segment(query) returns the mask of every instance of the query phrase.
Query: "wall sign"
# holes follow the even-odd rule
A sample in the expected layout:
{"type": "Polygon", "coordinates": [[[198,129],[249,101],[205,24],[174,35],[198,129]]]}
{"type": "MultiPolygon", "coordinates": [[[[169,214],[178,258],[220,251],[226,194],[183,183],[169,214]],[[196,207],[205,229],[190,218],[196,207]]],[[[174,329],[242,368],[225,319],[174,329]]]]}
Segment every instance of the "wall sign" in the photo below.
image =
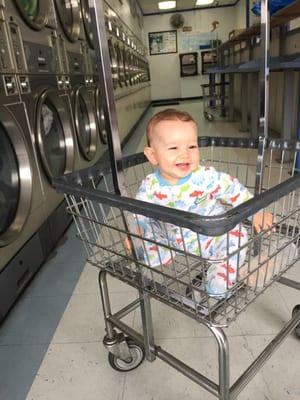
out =
{"type": "Polygon", "coordinates": [[[152,32],[148,33],[149,45],[149,54],[152,55],[156,55],[172,53],[177,53],[177,32],[176,30],[172,30],[170,31],[152,32]]]}
{"type": "Polygon", "coordinates": [[[217,33],[215,32],[199,32],[196,31],[192,32],[183,32],[181,37],[182,45],[182,49],[188,51],[195,51],[201,49],[206,49],[214,47],[213,45],[213,41],[217,40],[217,33]]]}

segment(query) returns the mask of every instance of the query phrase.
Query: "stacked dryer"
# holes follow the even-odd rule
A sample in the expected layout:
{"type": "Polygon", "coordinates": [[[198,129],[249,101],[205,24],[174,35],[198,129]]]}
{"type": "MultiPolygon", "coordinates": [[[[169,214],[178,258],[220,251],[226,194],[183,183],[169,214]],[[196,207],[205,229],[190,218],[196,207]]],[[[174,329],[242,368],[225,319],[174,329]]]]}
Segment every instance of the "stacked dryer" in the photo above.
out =
{"type": "Polygon", "coordinates": [[[65,88],[71,108],[73,120],[73,129],[76,133],[77,143],[75,165],[76,170],[95,164],[99,160],[106,148],[103,138],[102,131],[98,122],[98,114],[102,112],[100,103],[97,110],[95,101],[96,97],[96,85],[94,77],[95,73],[92,66],[92,60],[94,51],[91,33],[89,26],[90,20],[88,1],[84,1],[80,3],[78,1],[62,2],[58,0],[55,2],[58,18],[58,37],[64,42],[66,51],[67,63],[65,72],[65,88]],[[72,21],[72,24],[66,23],[66,21],[72,21]]]}
{"type": "Polygon", "coordinates": [[[28,117],[24,104],[21,99],[20,87],[24,83],[17,74],[17,69],[26,60],[22,49],[17,42],[11,42],[11,34],[19,36],[20,32],[13,19],[7,19],[4,9],[0,6],[0,117],[0,243],[0,320],[3,318],[19,294],[44,260],[44,252],[40,236],[47,235],[47,229],[44,223],[46,218],[44,207],[44,200],[37,158],[32,140],[28,117]]]}
{"type": "Polygon", "coordinates": [[[117,115],[121,141],[125,141],[134,126],[150,104],[150,85],[149,66],[148,61],[145,55],[146,53],[145,47],[138,37],[132,31],[109,5],[105,3],[105,14],[107,38],[111,64],[111,69],[114,91],[114,96],[116,101],[117,115]]]}
{"type": "Polygon", "coordinates": [[[87,1],[67,0],[63,1],[45,0],[36,1],[7,0],[0,2],[0,116],[0,271],[0,319],[4,316],[22,289],[49,253],[70,222],[70,217],[66,214],[63,196],[55,191],[51,184],[51,178],[97,163],[105,150],[99,134],[99,126],[105,133],[105,124],[100,101],[96,109],[96,99],[100,97],[94,78],[95,74],[91,61],[93,56],[92,41],[88,28],[89,20],[87,1]]]}
{"type": "Polygon", "coordinates": [[[45,200],[44,205],[46,217],[49,218],[49,225],[56,227],[51,232],[47,242],[49,248],[53,246],[67,226],[69,219],[64,211],[63,196],[54,190],[50,180],[55,176],[73,171],[75,158],[75,143],[73,135],[72,115],[62,80],[63,64],[64,60],[61,55],[60,45],[56,31],[57,25],[52,1],[48,0],[41,2],[24,2],[20,0],[6,2],[5,17],[9,27],[13,50],[16,62],[17,81],[20,89],[20,96],[25,105],[31,134],[31,139],[38,157],[43,191],[45,200]]]}

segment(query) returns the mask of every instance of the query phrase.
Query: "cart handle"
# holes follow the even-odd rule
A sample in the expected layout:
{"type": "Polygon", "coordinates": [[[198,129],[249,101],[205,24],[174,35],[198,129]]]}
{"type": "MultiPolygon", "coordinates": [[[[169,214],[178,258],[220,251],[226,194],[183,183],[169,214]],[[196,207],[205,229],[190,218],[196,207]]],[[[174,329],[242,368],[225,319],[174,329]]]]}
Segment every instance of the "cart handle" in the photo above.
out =
{"type": "Polygon", "coordinates": [[[219,236],[225,234],[237,225],[277,200],[295,190],[300,188],[300,175],[297,175],[260,194],[232,209],[224,213],[213,216],[199,216],[198,214],[154,204],[131,198],[99,190],[85,188],[76,182],[68,183],[65,177],[53,179],[53,183],[57,190],[67,194],[76,196],[103,204],[136,214],[142,215],[155,220],[158,220],[192,230],[200,234],[211,236],[219,236]]]}

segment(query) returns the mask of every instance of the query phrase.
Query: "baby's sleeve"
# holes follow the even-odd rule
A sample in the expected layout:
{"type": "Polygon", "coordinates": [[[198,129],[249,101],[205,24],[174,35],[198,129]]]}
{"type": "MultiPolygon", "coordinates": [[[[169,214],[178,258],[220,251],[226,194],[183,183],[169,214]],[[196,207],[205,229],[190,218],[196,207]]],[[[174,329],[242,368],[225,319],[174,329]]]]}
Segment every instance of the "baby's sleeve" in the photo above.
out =
{"type": "MultiPolygon", "coordinates": [[[[151,196],[150,191],[148,186],[149,186],[147,178],[142,181],[142,182],[138,190],[136,195],[136,199],[139,200],[147,202],[152,202],[151,200],[151,196]]],[[[143,215],[139,214],[135,214],[135,218],[136,222],[146,233],[149,228],[150,228],[150,219],[147,217],[143,215]]]]}
{"type": "MultiPolygon", "coordinates": [[[[162,264],[168,263],[172,258],[171,251],[167,247],[169,242],[164,228],[159,221],[140,214],[134,214],[135,222],[143,231],[141,234],[146,240],[133,240],[137,256],[139,260],[152,267],[156,267],[162,264]],[[162,246],[158,245],[162,243],[162,246]]],[[[153,192],[151,188],[151,180],[148,176],[141,184],[136,195],[136,199],[139,200],[151,203],[156,203],[154,199],[153,192]]]]}
{"type": "Polygon", "coordinates": [[[216,199],[231,205],[235,207],[245,202],[253,197],[253,196],[246,187],[241,184],[238,179],[227,174],[223,172],[215,172],[219,175],[218,179],[219,189],[216,196],[216,199]]]}

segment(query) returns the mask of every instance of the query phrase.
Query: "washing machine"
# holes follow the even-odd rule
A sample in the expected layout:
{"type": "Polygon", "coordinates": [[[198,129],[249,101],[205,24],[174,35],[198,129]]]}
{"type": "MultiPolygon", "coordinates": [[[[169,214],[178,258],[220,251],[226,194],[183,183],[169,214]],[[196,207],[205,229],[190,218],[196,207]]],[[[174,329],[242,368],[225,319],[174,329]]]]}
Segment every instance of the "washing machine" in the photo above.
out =
{"type": "Polygon", "coordinates": [[[11,0],[5,2],[4,13],[6,22],[9,28],[12,39],[12,43],[16,66],[16,73],[22,73],[26,67],[28,73],[35,73],[37,66],[42,72],[50,62],[54,64],[56,62],[52,58],[52,53],[50,39],[50,33],[55,30],[57,25],[55,15],[54,8],[52,0],[34,1],[11,0]],[[22,40],[22,47],[18,44],[22,40]]]}
{"type": "Polygon", "coordinates": [[[80,2],[82,19],[85,37],[85,39],[91,49],[94,49],[94,45],[93,40],[94,40],[93,35],[93,31],[91,25],[91,17],[89,5],[89,1],[87,0],[81,0],[80,2]]]}
{"type": "Polygon", "coordinates": [[[79,0],[54,0],[57,24],[57,32],[59,37],[62,38],[66,49],[68,64],[68,68],[67,73],[72,74],[74,68],[75,72],[80,72],[84,58],[82,53],[81,42],[85,37],[80,4],[79,0]]]}
{"type": "Polygon", "coordinates": [[[24,103],[20,102],[18,94],[8,94],[5,85],[4,76],[1,70],[0,79],[0,194],[0,321],[3,319],[19,295],[41,265],[44,259],[44,249],[40,238],[48,233],[45,224],[46,217],[44,206],[44,198],[42,190],[40,174],[34,149],[32,145],[27,115],[24,103]]]}
{"type": "Polygon", "coordinates": [[[87,3],[81,4],[76,0],[71,2],[55,1],[57,16],[59,22],[57,31],[59,37],[63,39],[65,45],[68,63],[67,76],[68,81],[65,90],[72,112],[73,131],[76,137],[75,160],[75,170],[81,169],[94,164],[98,162],[105,149],[101,141],[98,128],[96,108],[95,110],[94,91],[95,85],[93,79],[91,52],[94,52],[91,45],[92,36],[88,36],[89,42],[85,40],[86,36],[84,28],[82,15],[85,16],[86,31],[90,22],[90,15],[87,3]]]}
{"type": "Polygon", "coordinates": [[[105,133],[104,129],[100,129],[101,124],[103,124],[103,114],[102,109],[99,104],[101,99],[97,93],[98,86],[97,82],[97,75],[92,66],[92,57],[91,53],[95,51],[88,48],[87,42],[81,41],[80,46],[81,51],[77,56],[78,58],[83,57],[83,61],[77,65],[75,53],[72,54],[75,56],[69,59],[69,84],[66,93],[68,97],[72,113],[73,129],[76,136],[76,148],[75,169],[78,170],[93,165],[98,162],[101,157],[106,150],[105,133]]]}
{"type": "Polygon", "coordinates": [[[65,210],[65,204],[63,195],[56,192],[51,183],[52,176],[73,171],[75,157],[73,129],[70,106],[64,90],[64,78],[62,74],[67,67],[67,58],[62,56],[63,47],[57,33],[57,20],[53,0],[31,1],[14,0],[5,4],[4,15],[8,28],[10,41],[14,60],[17,84],[19,88],[21,101],[25,104],[32,143],[36,152],[39,163],[42,189],[45,200],[44,204],[45,214],[51,227],[49,237],[45,239],[46,252],[50,251],[71,221],[65,210]]]}

